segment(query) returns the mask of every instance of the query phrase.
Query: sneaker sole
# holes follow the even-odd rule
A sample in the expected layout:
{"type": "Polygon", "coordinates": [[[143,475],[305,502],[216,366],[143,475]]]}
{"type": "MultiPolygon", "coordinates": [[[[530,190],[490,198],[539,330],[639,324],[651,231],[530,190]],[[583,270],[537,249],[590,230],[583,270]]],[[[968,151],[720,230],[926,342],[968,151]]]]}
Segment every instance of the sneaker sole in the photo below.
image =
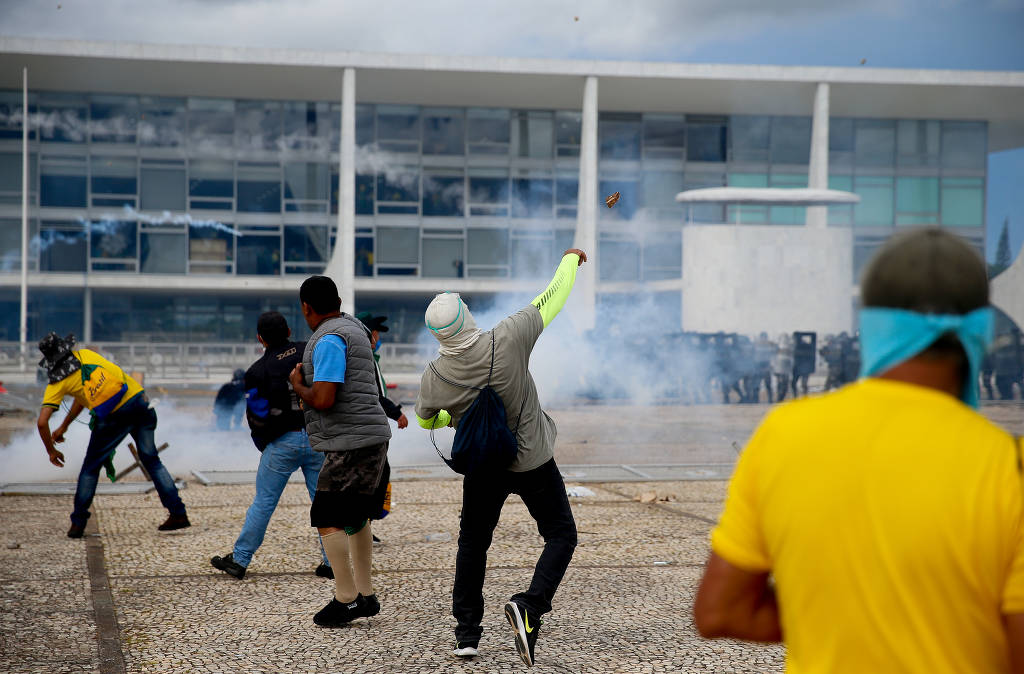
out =
{"type": "Polygon", "coordinates": [[[528,644],[526,638],[526,630],[520,612],[513,602],[507,602],[504,608],[505,616],[515,633],[515,643],[517,652],[524,663],[529,667],[533,666],[532,658],[530,657],[528,644]]]}
{"type": "Polygon", "coordinates": [[[480,653],[477,648],[467,647],[468,648],[456,649],[453,650],[453,656],[461,658],[471,658],[476,656],[480,653]]]}

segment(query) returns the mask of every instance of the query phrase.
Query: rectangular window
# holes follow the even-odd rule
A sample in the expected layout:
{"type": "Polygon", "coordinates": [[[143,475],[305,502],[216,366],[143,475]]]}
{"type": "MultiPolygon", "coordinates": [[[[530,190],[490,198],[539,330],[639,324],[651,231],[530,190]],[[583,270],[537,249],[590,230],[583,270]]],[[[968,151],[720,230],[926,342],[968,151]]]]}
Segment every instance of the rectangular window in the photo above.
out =
{"type": "Polygon", "coordinates": [[[854,159],[856,166],[892,167],[895,162],[896,131],[894,120],[857,119],[854,125],[855,136],[854,159]]]}
{"type": "Polygon", "coordinates": [[[418,265],[420,261],[420,232],[418,227],[377,227],[377,236],[376,240],[377,248],[375,259],[376,264],[393,264],[418,265]]]}
{"type": "MultiPolygon", "coordinates": [[[[375,195],[374,193],[376,182],[375,176],[372,174],[356,173],[355,179],[356,215],[374,215],[374,210],[375,195]]],[[[337,183],[338,177],[336,173],[332,173],[332,179],[335,185],[332,189],[332,213],[337,213],[337,183]]]]}
{"type": "Polygon", "coordinates": [[[628,220],[632,219],[640,207],[640,184],[633,173],[609,174],[604,172],[599,178],[599,218],[603,220],[628,220]],[[620,193],[620,200],[610,209],[604,206],[604,199],[616,191],[620,193]]]}
{"type": "Polygon", "coordinates": [[[83,224],[75,222],[55,221],[44,221],[41,226],[38,243],[40,272],[83,272],[87,271],[88,249],[88,235],[83,224]]]}
{"type": "Polygon", "coordinates": [[[138,98],[129,96],[92,95],[90,103],[90,121],[91,141],[95,143],[132,144],[136,143],[139,115],[138,98]]]}
{"type": "Polygon", "coordinates": [[[44,156],[42,161],[40,181],[40,205],[46,207],[86,207],[87,188],[86,167],[85,157],[63,157],[59,159],[49,160],[44,156]]]}
{"type": "MultiPolygon", "coordinates": [[[[769,220],[770,224],[791,225],[803,225],[806,221],[806,208],[797,206],[770,206],[769,211],[769,220]]],[[[787,189],[800,188],[806,188],[808,181],[807,174],[787,173],[776,173],[772,172],[769,183],[771,187],[787,189]]]]}
{"type": "Polygon", "coordinates": [[[467,137],[469,154],[476,155],[507,156],[509,151],[510,135],[510,117],[508,109],[470,108],[467,112],[467,137]]]}
{"type": "Polygon", "coordinates": [[[578,173],[573,171],[559,171],[556,177],[555,185],[556,217],[561,218],[576,218],[577,214],[578,200],[578,173]]]}
{"type": "Polygon", "coordinates": [[[983,178],[943,178],[941,186],[941,214],[943,226],[964,227],[981,227],[984,222],[984,213],[985,199],[983,178]]]}
{"type": "Polygon", "coordinates": [[[600,265],[600,278],[604,281],[638,281],[640,277],[640,248],[637,241],[613,239],[601,236],[599,243],[599,254],[602,259],[615,260],[615,264],[609,265],[600,265]]]}
{"type": "Polygon", "coordinates": [[[40,140],[46,143],[84,143],[89,139],[88,128],[88,108],[83,98],[75,95],[49,94],[40,97],[38,109],[40,140]]]}
{"type": "Polygon", "coordinates": [[[731,142],[731,149],[730,160],[739,162],[767,163],[769,158],[772,118],[767,116],[731,116],[729,124],[729,130],[731,142]]]}
{"type": "Polygon", "coordinates": [[[685,159],[685,149],[686,129],[683,115],[671,115],[643,114],[643,155],[645,159],[685,159]]]}
{"type": "Polygon", "coordinates": [[[240,151],[251,151],[280,150],[283,117],[281,104],[277,102],[249,101],[239,101],[237,104],[235,136],[236,148],[240,151]]]}
{"type": "Polygon", "coordinates": [[[143,231],[140,235],[140,272],[147,273],[182,274],[186,272],[188,263],[188,235],[184,232],[165,232],[143,231]]]}
{"type": "Polygon", "coordinates": [[[465,187],[464,175],[462,169],[424,169],[423,178],[423,188],[422,211],[423,216],[440,216],[456,217],[464,215],[465,187]]]}
{"type": "Polygon", "coordinates": [[[494,216],[509,216],[509,197],[510,191],[509,174],[507,169],[495,169],[471,168],[469,178],[469,201],[470,215],[475,216],[489,215],[494,216]]]}
{"type": "Polygon", "coordinates": [[[235,104],[233,100],[225,99],[191,98],[188,101],[188,122],[190,145],[193,150],[204,153],[219,153],[233,148],[235,124],[235,104]]]}
{"type": "MultiPolygon", "coordinates": [[[[714,171],[699,171],[685,170],[684,175],[684,191],[689,190],[714,187],[720,187],[726,185],[726,177],[724,172],[714,171]]],[[[697,223],[714,223],[719,224],[725,222],[725,210],[723,204],[692,204],[685,207],[686,214],[689,221],[697,223]]]]}
{"type": "Polygon", "coordinates": [[[541,159],[550,159],[553,155],[555,118],[551,111],[518,111],[513,113],[512,128],[512,142],[517,156],[541,159]]]}
{"type": "MultiPolygon", "coordinates": [[[[22,102],[22,91],[0,91],[0,139],[21,141],[22,137],[22,126],[21,122],[23,117],[22,102]]],[[[29,107],[30,115],[37,115],[38,111],[34,102],[35,95],[30,94],[29,101],[29,107]]],[[[36,140],[36,130],[37,124],[33,124],[29,131],[29,141],[36,140]]]]}
{"type": "Polygon", "coordinates": [[[633,113],[602,113],[599,118],[598,130],[599,134],[600,158],[614,160],[638,160],[641,156],[641,140],[642,134],[641,115],[633,113]]]}
{"type": "Polygon", "coordinates": [[[94,155],[90,158],[91,174],[91,190],[93,198],[93,205],[115,206],[126,205],[135,206],[137,190],[137,159],[133,157],[107,157],[94,155]]]}
{"type": "Polygon", "coordinates": [[[897,163],[901,166],[926,167],[936,167],[939,163],[940,122],[932,120],[897,120],[897,163]]]}
{"type": "Polygon", "coordinates": [[[407,106],[377,105],[376,109],[377,113],[377,142],[380,149],[388,152],[411,153],[420,153],[420,115],[418,106],[407,106]]]}
{"type": "Polygon", "coordinates": [[[237,259],[236,264],[236,273],[240,275],[279,275],[281,271],[281,234],[277,232],[243,230],[242,236],[238,237],[236,244],[237,259]]]}
{"type": "Polygon", "coordinates": [[[578,157],[581,139],[581,113],[577,111],[556,111],[555,116],[555,127],[556,153],[558,157],[578,157]]]}
{"type": "Polygon", "coordinates": [[[427,155],[463,155],[465,151],[465,122],[463,110],[459,108],[423,108],[423,139],[422,154],[427,155]]]}
{"type": "Polygon", "coordinates": [[[641,204],[645,209],[649,209],[650,214],[655,217],[668,218],[678,220],[681,215],[681,210],[675,199],[676,195],[683,189],[683,171],[646,171],[642,174],[641,193],[641,204]]]}
{"type": "Polygon", "coordinates": [[[811,117],[783,116],[772,117],[771,140],[771,163],[776,164],[790,164],[805,165],[809,164],[811,136],[811,117]]]}
{"type": "MultiPolygon", "coordinates": [[[[320,202],[323,208],[325,213],[328,195],[330,173],[328,164],[324,163],[302,162],[284,163],[284,194],[286,201],[303,202],[320,202]]],[[[302,210],[298,204],[290,204],[288,210],[302,210]]]]}
{"type": "Polygon", "coordinates": [[[141,97],[139,101],[140,115],[138,126],[138,138],[141,145],[147,147],[182,147],[185,143],[188,117],[186,111],[186,100],[182,98],[141,97]]]}
{"type": "Polygon", "coordinates": [[[414,214],[418,213],[418,206],[420,199],[420,182],[419,167],[409,166],[392,167],[377,173],[377,205],[378,213],[397,213],[414,214]]]}
{"type": "Polygon", "coordinates": [[[189,225],[189,273],[220,274],[231,273],[233,268],[235,236],[219,227],[197,224],[189,225]]]}
{"type": "Polygon", "coordinates": [[[727,118],[712,116],[690,115],[686,117],[687,129],[687,157],[688,161],[709,162],[726,162],[727,132],[727,118]]]}
{"type": "Polygon", "coordinates": [[[189,164],[189,192],[191,209],[232,210],[234,206],[235,184],[234,162],[215,160],[192,160],[189,164]]]}
{"type": "Polygon", "coordinates": [[[141,181],[140,190],[140,206],[142,210],[153,210],[184,211],[186,207],[186,176],[184,167],[177,167],[172,164],[168,165],[146,165],[145,160],[140,172],[141,181]]]}
{"type": "MultiPolygon", "coordinates": [[[[356,104],[356,143],[357,147],[362,147],[370,145],[375,142],[375,110],[373,105],[356,104]]],[[[331,114],[331,120],[333,124],[335,115],[331,114]]]]}
{"type": "Polygon", "coordinates": [[[355,276],[373,276],[374,264],[374,241],[371,229],[368,235],[361,235],[357,232],[355,240],[355,276]]]}
{"type": "Polygon", "coordinates": [[[893,178],[885,176],[854,176],[854,191],[861,196],[861,201],[854,207],[854,224],[862,226],[892,226],[894,222],[894,199],[893,178]]]}
{"type": "Polygon", "coordinates": [[[464,241],[461,230],[452,230],[457,232],[457,236],[436,237],[424,235],[422,242],[422,255],[421,276],[425,277],[446,278],[461,278],[464,274],[464,241]]]}
{"type": "Polygon", "coordinates": [[[330,151],[331,119],[329,103],[324,102],[284,102],[282,108],[283,132],[280,149],[301,152],[306,154],[327,155],[330,151]]]}
{"type": "Polygon", "coordinates": [[[897,212],[901,214],[937,214],[939,207],[939,179],[928,177],[897,177],[896,182],[896,198],[897,212]]]}
{"type": "Polygon", "coordinates": [[[137,223],[133,221],[100,220],[90,222],[90,255],[93,260],[131,260],[133,267],[137,256],[137,223]]]}
{"type": "Polygon", "coordinates": [[[536,170],[530,171],[518,170],[512,180],[512,216],[518,218],[548,218],[552,217],[553,199],[553,177],[549,172],[536,170]]]}
{"type": "MultiPolygon", "coordinates": [[[[727,219],[729,223],[742,224],[763,224],[768,222],[768,207],[761,205],[728,205],[727,210],[727,219]]],[[[768,175],[761,173],[748,173],[730,172],[728,176],[728,183],[729,187],[753,188],[761,188],[768,187],[768,175]]]]}
{"type": "Polygon", "coordinates": [[[853,166],[854,143],[853,120],[849,118],[829,118],[829,166],[853,166]]]}
{"type": "Polygon", "coordinates": [[[275,163],[239,162],[237,169],[237,211],[244,212],[281,213],[281,173],[280,166],[275,163]]]}
{"type": "Polygon", "coordinates": [[[943,167],[964,169],[985,170],[987,163],[987,146],[986,123],[982,122],[942,122],[941,157],[943,167]]]}
{"type": "Polygon", "coordinates": [[[284,258],[286,263],[326,263],[330,258],[331,252],[329,242],[329,235],[330,227],[322,225],[284,225],[284,258]]]}
{"type": "MultiPolygon", "coordinates": [[[[467,228],[467,249],[469,265],[503,266],[508,264],[509,235],[508,229],[467,228]]],[[[505,276],[505,272],[499,274],[505,276]]],[[[480,274],[470,274],[471,276],[480,274]]]]}

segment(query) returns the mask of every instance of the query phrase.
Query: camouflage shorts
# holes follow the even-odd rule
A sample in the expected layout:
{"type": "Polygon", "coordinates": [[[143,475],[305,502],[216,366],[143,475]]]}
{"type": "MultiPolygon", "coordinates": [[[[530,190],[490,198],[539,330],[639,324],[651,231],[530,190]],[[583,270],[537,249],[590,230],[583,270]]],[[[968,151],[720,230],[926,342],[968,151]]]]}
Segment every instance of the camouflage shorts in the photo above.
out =
{"type": "Polygon", "coordinates": [[[324,451],[325,459],[318,478],[317,491],[363,495],[374,494],[380,483],[387,456],[388,442],[379,445],[345,451],[324,451]]]}

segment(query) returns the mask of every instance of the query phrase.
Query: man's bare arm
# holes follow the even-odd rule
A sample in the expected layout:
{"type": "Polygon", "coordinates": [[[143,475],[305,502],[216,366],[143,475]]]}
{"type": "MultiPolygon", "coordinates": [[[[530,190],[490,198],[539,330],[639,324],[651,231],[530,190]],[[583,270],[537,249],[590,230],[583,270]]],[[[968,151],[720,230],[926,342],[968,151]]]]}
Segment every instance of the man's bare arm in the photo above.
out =
{"type": "Polygon", "coordinates": [[[768,572],[749,572],[734,566],[713,552],[709,558],[696,598],[694,608],[694,618],[699,633],[706,638],[728,637],[760,642],[779,642],[782,638],[777,602],[773,588],[768,584],[768,572]]]}
{"type": "Polygon", "coordinates": [[[48,455],[50,462],[57,467],[64,467],[65,456],[55,448],[49,427],[49,420],[55,409],[48,406],[43,406],[40,411],[37,421],[37,429],[48,455]]]}
{"type": "Polygon", "coordinates": [[[72,423],[86,407],[75,399],[71,408],[58,428],[53,431],[52,438],[55,443],[60,443],[64,441],[64,436],[72,423]]]}
{"type": "Polygon", "coordinates": [[[295,392],[305,404],[317,410],[324,410],[329,408],[335,403],[338,384],[334,382],[313,381],[313,387],[306,387],[302,371],[303,367],[300,362],[295,367],[290,375],[289,379],[295,392]]]}
{"type": "Polygon", "coordinates": [[[1003,616],[1004,629],[1006,634],[1009,650],[1011,669],[1009,670],[1015,674],[1024,674],[1024,614],[1007,614],[1003,616]]]}

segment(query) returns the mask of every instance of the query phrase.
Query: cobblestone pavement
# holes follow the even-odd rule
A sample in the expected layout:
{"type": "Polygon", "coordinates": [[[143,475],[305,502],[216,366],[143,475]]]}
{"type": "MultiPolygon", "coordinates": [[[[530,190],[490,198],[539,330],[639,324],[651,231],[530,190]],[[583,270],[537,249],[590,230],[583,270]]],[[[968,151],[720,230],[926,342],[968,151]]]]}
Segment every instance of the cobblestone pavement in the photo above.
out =
{"type": "MultiPolygon", "coordinates": [[[[209,557],[230,552],[253,494],[252,485],[205,487],[193,481],[182,493],[194,526],[181,532],[159,533],[156,528],[166,515],[155,494],[97,496],[90,525],[95,532],[84,541],[65,538],[71,497],[0,497],[0,672],[501,672],[523,670],[500,610],[507,597],[527,585],[542,543],[522,502],[514,496],[507,503],[488,558],[485,627],[480,656],[469,663],[452,659],[453,627],[450,604],[460,502],[459,481],[395,482],[393,513],[374,527],[385,543],[374,550],[375,585],[383,607],[380,615],[334,631],[316,628],[310,619],[332,596],[333,582],[312,575],[320,554],[308,520],[308,496],[299,484],[289,485],[244,581],[238,581],[210,567],[209,557]]],[[[770,672],[783,670],[783,648],[698,639],[691,624],[692,595],[708,550],[707,538],[725,495],[725,482],[588,483],[595,496],[571,498],[581,542],[539,637],[536,672],[770,672]],[[633,497],[651,492],[671,500],[644,504],[633,497]]],[[[1024,430],[1021,406],[991,406],[984,412],[1017,433],[1024,430]]],[[[576,461],[587,439],[571,432],[576,461]]],[[[750,428],[764,409],[747,408],[750,428]]],[[[610,420],[608,409],[591,412],[610,420]]],[[[568,428],[585,420],[566,418],[568,428]]]]}

